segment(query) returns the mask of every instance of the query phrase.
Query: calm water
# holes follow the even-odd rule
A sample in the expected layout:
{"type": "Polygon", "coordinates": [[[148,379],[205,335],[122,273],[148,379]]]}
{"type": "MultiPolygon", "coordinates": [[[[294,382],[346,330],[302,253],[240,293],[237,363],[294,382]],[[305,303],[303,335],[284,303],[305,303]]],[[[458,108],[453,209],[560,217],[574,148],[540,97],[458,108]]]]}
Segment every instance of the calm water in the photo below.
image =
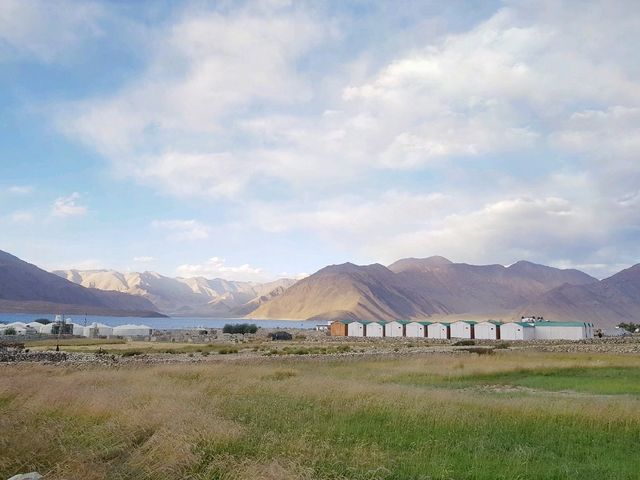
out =
{"type": "MultiPolygon", "coordinates": [[[[326,322],[314,321],[261,320],[238,319],[204,318],[180,317],[160,318],[118,317],[85,315],[70,315],[65,317],[70,318],[75,323],[83,325],[87,323],[97,322],[112,326],[127,324],[143,324],[155,329],[180,329],[200,327],[215,328],[222,328],[225,324],[252,323],[265,328],[314,328],[316,324],[326,322]]],[[[0,323],[21,322],[28,323],[40,318],[54,320],[56,315],[12,313],[0,313],[0,323]]]]}

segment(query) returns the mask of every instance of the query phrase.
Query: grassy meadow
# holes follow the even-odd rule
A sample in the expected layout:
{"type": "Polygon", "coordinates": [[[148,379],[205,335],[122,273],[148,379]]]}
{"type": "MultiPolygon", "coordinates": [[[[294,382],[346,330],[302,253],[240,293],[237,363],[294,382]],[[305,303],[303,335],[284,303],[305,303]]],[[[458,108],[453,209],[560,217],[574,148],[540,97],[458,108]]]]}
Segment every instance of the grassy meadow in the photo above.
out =
{"type": "Polygon", "coordinates": [[[21,364],[0,366],[0,479],[17,473],[36,470],[53,479],[378,479],[636,479],[640,470],[640,459],[634,450],[640,441],[640,358],[628,355],[572,354],[501,351],[493,355],[432,354],[402,358],[321,358],[269,357],[221,362],[210,356],[207,363],[112,367],[21,364]]]}

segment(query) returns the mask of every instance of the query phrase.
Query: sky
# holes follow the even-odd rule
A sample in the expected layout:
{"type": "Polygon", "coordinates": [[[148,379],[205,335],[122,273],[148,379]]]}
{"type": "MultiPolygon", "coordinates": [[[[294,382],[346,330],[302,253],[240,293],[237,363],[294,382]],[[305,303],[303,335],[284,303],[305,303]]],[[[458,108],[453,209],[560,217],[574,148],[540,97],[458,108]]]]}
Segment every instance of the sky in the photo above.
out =
{"type": "Polygon", "coordinates": [[[400,258],[442,255],[456,262],[508,265],[522,259],[564,268],[579,268],[601,279],[640,261],[640,4],[636,1],[483,0],[417,1],[142,1],[0,0],[0,248],[47,269],[110,269],[258,281],[311,273],[326,265],[346,262],[388,264],[400,258]]]}

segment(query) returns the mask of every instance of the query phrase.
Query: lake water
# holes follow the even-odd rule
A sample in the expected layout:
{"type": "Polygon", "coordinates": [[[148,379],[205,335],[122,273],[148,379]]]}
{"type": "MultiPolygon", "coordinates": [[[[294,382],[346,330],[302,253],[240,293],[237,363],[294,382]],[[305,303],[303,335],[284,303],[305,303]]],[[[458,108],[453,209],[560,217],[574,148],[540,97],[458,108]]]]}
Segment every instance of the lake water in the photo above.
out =
{"type": "MultiPolygon", "coordinates": [[[[157,318],[123,317],[96,316],[92,315],[70,315],[65,317],[70,318],[72,322],[83,325],[92,323],[97,322],[112,326],[128,324],[143,324],[155,329],[184,329],[200,327],[213,328],[221,328],[226,324],[253,323],[264,328],[296,328],[311,329],[320,323],[326,323],[321,321],[264,320],[211,318],[183,317],[157,318]]],[[[37,319],[45,318],[53,321],[56,315],[13,313],[0,313],[0,323],[21,322],[28,323],[37,319]]]]}

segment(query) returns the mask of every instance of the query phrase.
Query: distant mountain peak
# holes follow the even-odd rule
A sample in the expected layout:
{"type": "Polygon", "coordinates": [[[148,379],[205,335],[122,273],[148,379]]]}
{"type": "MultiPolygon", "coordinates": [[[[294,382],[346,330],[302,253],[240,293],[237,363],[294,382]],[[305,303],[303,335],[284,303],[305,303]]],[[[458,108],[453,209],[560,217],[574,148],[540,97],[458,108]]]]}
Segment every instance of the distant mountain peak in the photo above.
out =
{"type": "Polygon", "coordinates": [[[397,273],[403,271],[423,271],[438,268],[443,268],[453,264],[453,262],[446,258],[441,256],[431,256],[426,258],[413,258],[413,257],[401,259],[389,265],[389,269],[397,273]]]}

